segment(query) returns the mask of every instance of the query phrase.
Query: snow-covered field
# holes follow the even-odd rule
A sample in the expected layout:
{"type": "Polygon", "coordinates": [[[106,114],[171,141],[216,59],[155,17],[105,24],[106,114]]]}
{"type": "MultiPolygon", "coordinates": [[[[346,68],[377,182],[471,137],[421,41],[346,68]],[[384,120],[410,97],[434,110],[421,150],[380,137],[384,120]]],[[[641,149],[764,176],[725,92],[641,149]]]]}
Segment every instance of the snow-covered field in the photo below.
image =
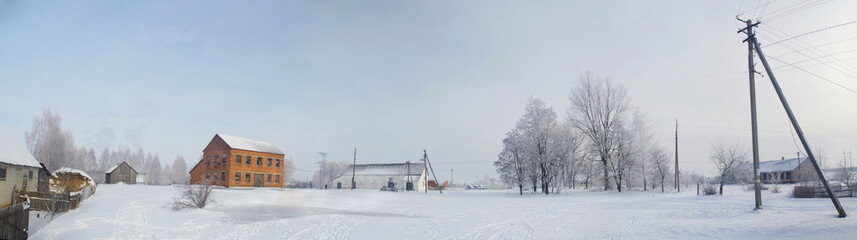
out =
{"type": "Polygon", "coordinates": [[[578,190],[550,196],[530,195],[519,196],[510,191],[453,191],[422,193],[334,190],[256,189],[216,189],[214,195],[217,202],[205,209],[172,211],[165,207],[178,192],[171,186],[101,185],[96,193],[77,209],[60,216],[33,235],[31,239],[808,239],[856,239],[857,232],[857,198],[842,198],[841,202],[852,216],[838,219],[829,199],[795,199],[786,197],[789,187],[781,187],[783,193],[763,192],[764,211],[752,211],[753,202],[752,193],[742,190],[740,186],[730,187],[726,196],[695,196],[695,189],[680,193],[626,192],[597,192],[578,190]]]}

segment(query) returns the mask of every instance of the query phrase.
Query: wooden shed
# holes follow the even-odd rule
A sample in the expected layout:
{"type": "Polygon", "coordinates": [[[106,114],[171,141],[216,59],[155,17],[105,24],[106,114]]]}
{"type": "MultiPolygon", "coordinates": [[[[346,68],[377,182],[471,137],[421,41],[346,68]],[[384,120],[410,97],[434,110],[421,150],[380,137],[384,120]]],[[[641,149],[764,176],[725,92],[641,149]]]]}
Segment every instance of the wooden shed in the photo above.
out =
{"type": "Polygon", "coordinates": [[[125,162],[119,164],[106,171],[105,176],[105,183],[110,184],[124,183],[127,184],[136,184],[137,175],[137,171],[133,169],[130,165],[125,162]]]}

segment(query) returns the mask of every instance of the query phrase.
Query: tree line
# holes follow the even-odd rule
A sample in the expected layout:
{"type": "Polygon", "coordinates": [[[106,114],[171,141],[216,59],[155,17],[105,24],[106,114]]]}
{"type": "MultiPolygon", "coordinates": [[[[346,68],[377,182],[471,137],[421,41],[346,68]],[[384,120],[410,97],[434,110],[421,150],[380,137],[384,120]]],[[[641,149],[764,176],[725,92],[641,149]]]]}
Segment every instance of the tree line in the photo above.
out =
{"type": "Polygon", "coordinates": [[[39,161],[45,164],[48,169],[53,171],[65,167],[72,168],[84,171],[98,182],[104,182],[105,171],[123,162],[127,163],[141,174],[146,174],[146,184],[165,184],[188,183],[187,164],[182,156],[176,157],[172,164],[162,165],[158,154],[147,153],[141,148],[135,151],[130,149],[118,150],[112,150],[104,149],[98,156],[92,148],[81,147],[76,146],[72,133],[61,128],[62,119],[60,115],[47,108],[41,114],[34,117],[32,130],[25,132],[25,142],[30,153],[39,161]]]}
{"type": "Polygon", "coordinates": [[[660,186],[662,192],[670,182],[666,179],[673,177],[671,154],[652,140],[653,136],[644,114],[632,107],[625,88],[606,77],[599,77],[588,72],[581,75],[578,82],[569,95],[569,106],[563,119],[558,119],[557,113],[538,98],[531,97],[525,106],[523,114],[503,140],[503,148],[494,164],[503,182],[515,186],[522,195],[526,186],[535,193],[540,191],[545,194],[555,193],[564,188],[576,188],[576,184],[583,184],[585,188],[600,186],[606,190],[615,189],[619,191],[629,188],[642,188],[646,190],[660,186]]]}

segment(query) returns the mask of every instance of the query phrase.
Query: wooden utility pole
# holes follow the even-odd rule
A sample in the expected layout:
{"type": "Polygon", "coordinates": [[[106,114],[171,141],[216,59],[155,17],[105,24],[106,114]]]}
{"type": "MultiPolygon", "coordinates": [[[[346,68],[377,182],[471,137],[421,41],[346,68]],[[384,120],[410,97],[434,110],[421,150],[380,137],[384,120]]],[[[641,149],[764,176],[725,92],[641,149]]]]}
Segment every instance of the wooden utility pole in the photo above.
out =
{"type": "MultiPolygon", "coordinates": [[[[436,177],[436,175],[433,170],[433,169],[430,164],[429,158],[428,158],[426,150],[424,150],[424,158],[429,170],[431,170],[431,173],[438,187],[439,192],[442,194],[442,191],[441,186],[436,177]]],[[[426,192],[428,187],[427,181],[426,181],[426,192]]]]}
{"type": "MultiPolygon", "coordinates": [[[[831,189],[827,180],[811,149],[805,136],[780,87],[761,49],[760,44],[752,33],[752,28],[758,26],[759,22],[758,21],[753,25],[751,20],[737,20],[747,22],[747,28],[738,31],[742,32],[746,30],[748,34],[748,39],[744,40],[750,42],[758,55],[774,88],[781,103],[789,118],[790,122],[795,130],[802,144],[805,151],[825,189],[827,194],[833,203],[840,217],[843,218],[847,216],[838,199],[831,189]]],[[[756,177],[758,178],[758,173],[756,177]]]]}
{"type": "Polygon", "coordinates": [[[678,152],[679,154],[678,147],[678,122],[676,117],[676,124],[675,129],[676,127],[675,134],[675,188],[676,188],[679,193],[680,191],[680,173],[679,169],[678,152]]]}
{"type": "Polygon", "coordinates": [[[757,122],[755,88],[755,84],[754,75],[757,73],[754,68],[754,52],[753,54],[754,45],[751,39],[755,37],[754,35],[753,28],[759,24],[753,24],[751,20],[746,20],[746,27],[738,32],[745,32],[747,35],[747,39],[743,40],[748,43],[748,66],[750,98],[751,119],[753,166],[754,189],[755,195],[755,205],[754,209],[760,210],[762,206],[761,197],[761,183],[759,169],[758,131],[757,122]]]}
{"type": "Polygon", "coordinates": [[[412,189],[409,188],[412,186],[411,178],[410,165],[410,161],[406,161],[407,173],[407,181],[405,187],[408,192],[412,189]]]}
{"type": "Polygon", "coordinates": [[[356,187],[355,177],[356,173],[356,158],[357,148],[355,147],[353,156],[354,156],[353,160],[352,169],[352,175],[351,188],[352,192],[356,187]]]}

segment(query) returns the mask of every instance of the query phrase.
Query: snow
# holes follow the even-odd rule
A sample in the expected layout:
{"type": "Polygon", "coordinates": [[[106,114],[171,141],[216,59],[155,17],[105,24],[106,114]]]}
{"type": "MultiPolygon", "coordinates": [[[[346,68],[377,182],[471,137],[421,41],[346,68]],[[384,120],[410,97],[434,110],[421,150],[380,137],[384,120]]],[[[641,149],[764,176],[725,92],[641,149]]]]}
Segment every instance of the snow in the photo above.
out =
{"type": "Polygon", "coordinates": [[[222,139],[233,149],[238,149],[269,153],[284,154],[282,151],[270,143],[256,140],[250,139],[234,136],[222,134],[216,134],[222,139]]]}
{"type": "Polygon", "coordinates": [[[123,163],[119,163],[121,164],[118,164],[112,167],[105,172],[106,173],[111,173],[123,163]]]}
{"type": "Polygon", "coordinates": [[[759,162],[759,172],[774,172],[791,171],[798,167],[806,158],[794,158],[790,159],[759,162]]]}
{"type": "Polygon", "coordinates": [[[31,155],[27,149],[15,136],[9,129],[2,125],[0,125],[0,162],[14,165],[41,168],[41,166],[37,160],[31,155]]]}
{"type": "MultiPolygon", "coordinates": [[[[205,209],[171,211],[164,206],[179,192],[170,186],[106,185],[77,209],[60,216],[33,235],[32,239],[358,239],[761,239],[805,239],[808,235],[815,239],[850,239],[857,234],[857,216],[838,218],[829,199],[788,199],[789,185],[779,185],[780,193],[763,192],[764,211],[753,211],[753,193],[740,186],[727,186],[725,196],[696,196],[693,189],[682,193],[571,191],[549,196],[529,194],[518,196],[513,190],[451,191],[423,193],[411,192],[382,192],[375,190],[359,190],[253,189],[215,189],[214,196],[216,202],[205,209]]],[[[840,198],[848,213],[857,214],[857,198],[840,198]]]]}
{"type": "Polygon", "coordinates": [[[59,173],[76,173],[81,175],[87,178],[87,181],[90,186],[94,186],[93,178],[83,171],[66,167],[64,167],[54,171],[53,174],[55,176],[59,173]]]}

